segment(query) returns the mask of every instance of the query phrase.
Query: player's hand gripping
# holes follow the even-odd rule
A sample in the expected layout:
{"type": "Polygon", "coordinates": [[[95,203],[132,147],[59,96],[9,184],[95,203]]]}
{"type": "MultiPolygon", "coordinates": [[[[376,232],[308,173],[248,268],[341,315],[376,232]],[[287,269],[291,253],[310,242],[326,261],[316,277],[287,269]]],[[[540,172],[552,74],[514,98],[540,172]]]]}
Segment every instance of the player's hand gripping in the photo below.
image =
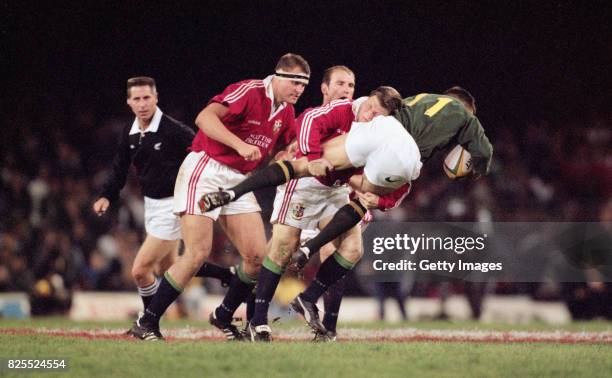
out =
{"type": "Polygon", "coordinates": [[[308,171],[311,176],[318,177],[327,175],[328,172],[333,170],[333,165],[327,160],[323,158],[313,160],[308,163],[308,171]]]}
{"type": "Polygon", "coordinates": [[[362,205],[368,209],[377,209],[378,207],[380,197],[377,195],[373,193],[369,192],[364,193],[359,191],[354,192],[356,193],[362,205]]]}
{"type": "Polygon", "coordinates": [[[261,152],[259,148],[255,146],[243,142],[237,147],[236,151],[240,154],[238,155],[242,156],[245,160],[249,161],[253,161],[260,160],[261,158],[261,152]]]}
{"type": "Polygon", "coordinates": [[[280,151],[275,155],[274,160],[278,161],[281,160],[291,160],[296,157],[295,156],[297,152],[297,141],[295,141],[290,144],[283,150],[280,151]]]}
{"type": "Polygon", "coordinates": [[[102,197],[97,200],[94,203],[92,207],[94,212],[99,216],[103,215],[107,210],[110,204],[110,202],[107,198],[103,197],[102,197]]]}

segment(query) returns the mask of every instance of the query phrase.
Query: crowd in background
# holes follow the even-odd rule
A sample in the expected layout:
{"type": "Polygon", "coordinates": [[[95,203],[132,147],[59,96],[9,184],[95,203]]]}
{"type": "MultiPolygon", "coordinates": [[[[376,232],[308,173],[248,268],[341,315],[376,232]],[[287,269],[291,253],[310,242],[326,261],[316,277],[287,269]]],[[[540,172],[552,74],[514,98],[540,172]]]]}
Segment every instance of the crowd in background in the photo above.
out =
{"type": "MultiPolygon", "coordinates": [[[[36,118],[9,118],[2,132],[0,200],[0,292],[21,291],[30,293],[33,314],[65,311],[70,305],[71,293],[75,290],[136,291],[130,274],[131,264],[144,237],[142,197],[132,174],[121,195],[120,203],[113,204],[111,212],[99,218],[90,208],[110,168],[121,128],[132,120],[127,116],[101,115],[85,110],[66,116],[58,109],[52,109],[36,118]]],[[[476,181],[451,181],[444,176],[439,155],[426,164],[411,193],[400,207],[387,213],[376,212],[374,220],[421,221],[612,221],[612,118],[607,114],[572,120],[534,120],[511,124],[483,124],[495,149],[491,175],[476,181]]],[[[610,296],[610,284],[590,285],[585,283],[561,286],[553,296],[564,297],[568,301],[599,301],[610,296]]],[[[224,265],[237,263],[238,256],[221,232],[216,232],[212,260],[224,265]]],[[[273,190],[260,193],[265,217],[269,216],[273,190]]],[[[359,285],[359,277],[351,277],[349,294],[362,295],[368,292],[359,285]]],[[[496,290],[536,292],[538,288],[499,284],[496,290]]],[[[589,318],[595,315],[579,305],[573,316],[589,318]]],[[[189,124],[181,112],[168,112],[172,116],[189,124]]],[[[219,285],[206,282],[210,291],[220,290],[219,285]]],[[[432,295],[430,289],[420,287],[421,295],[432,295]]]]}

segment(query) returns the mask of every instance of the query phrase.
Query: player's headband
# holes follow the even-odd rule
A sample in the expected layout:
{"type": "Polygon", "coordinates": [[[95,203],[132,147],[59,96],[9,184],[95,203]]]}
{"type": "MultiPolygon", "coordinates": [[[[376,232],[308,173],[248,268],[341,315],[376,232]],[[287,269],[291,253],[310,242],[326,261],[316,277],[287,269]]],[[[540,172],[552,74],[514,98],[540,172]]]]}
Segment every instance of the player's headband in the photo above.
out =
{"type": "Polygon", "coordinates": [[[358,114],[360,106],[369,98],[367,96],[364,96],[353,100],[352,105],[353,112],[355,116],[356,119],[358,114]]]}
{"type": "Polygon", "coordinates": [[[293,73],[287,72],[280,70],[276,70],[274,76],[280,80],[286,80],[297,81],[307,85],[309,82],[309,76],[308,74],[300,73],[293,73]]]}

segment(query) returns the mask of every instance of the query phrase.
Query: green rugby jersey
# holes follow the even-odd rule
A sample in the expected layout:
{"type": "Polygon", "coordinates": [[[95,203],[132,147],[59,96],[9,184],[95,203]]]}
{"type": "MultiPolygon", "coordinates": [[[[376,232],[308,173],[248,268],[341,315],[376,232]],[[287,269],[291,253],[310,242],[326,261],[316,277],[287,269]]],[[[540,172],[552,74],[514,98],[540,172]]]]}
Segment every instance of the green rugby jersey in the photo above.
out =
{"type": "Polygon", "coordinates": [[[412,136],[420,149],[421,159],[424,163],[428,159],[437,151],[450,145],[460,144],[471,153],[473,169],[476,174],[487,174],[489,170],[493,149],[478,119],[468,111],[459,100],[446,95],[430,94],[424,93],[404,99],[402,107],[393,114],[412,136]]]}

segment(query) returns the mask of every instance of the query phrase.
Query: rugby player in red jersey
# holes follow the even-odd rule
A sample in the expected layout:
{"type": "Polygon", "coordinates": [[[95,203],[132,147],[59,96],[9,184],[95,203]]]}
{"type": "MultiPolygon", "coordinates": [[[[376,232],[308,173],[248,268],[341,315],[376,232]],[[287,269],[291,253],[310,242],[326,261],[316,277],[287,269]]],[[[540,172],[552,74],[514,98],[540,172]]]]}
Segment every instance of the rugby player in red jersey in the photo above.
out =
{"type": "Polygon", "coordinates": [[[214,221],[218,220],[228,237],[243,257],[222,304],[211,314],[210,323],[223,331],[229,339],[242,339],[242,334],[231,322],[234,311],[253,290],[265,253],[266,242],[259,206],[253,194],[249,193],[231,204],[208,211],[200,199],[204,193],[213,191],[220,187],[229,187],[243,181],[247,174],[259,166],[279,146],[288,145],[295,137],[295,114],[293,106],[298,100],[309,81],[310,69],[305,59],[295,54],[285,54],[277,63],[274,74],[262,80],[247,80],[230,85],[220,94],[212,98],[197,117],[195,122],[199,129],[191,148],[191,152],[185,159],[177,176],[174,195],[174,212],[181,216],[181,230],[186,250],[165,274],[154,297],[142,316],[137,320],[132,328],[132,334],[143,340],[157,340],[162,338],[159,328],[159,320],[168,307],[180,294],[185,286],[206,260],[211,250],[214,221]]]}
{"type": "MultiPolygon", "coordinates": [[[[278,189],[272,216],[273,234],[268,255],[264,261],[259,277],[255,302],[255,313],[249,325],[249,335],[253,341],[269,341],[272,332],[267,324],[267,310],[283,272],[291,256],[299,246],[301,231],[324,227],[334,213],[349,202],[349,189],[346,183],[355,172],[348,170],[328,173],[325,177],[308,177],[292,180],[278,189]]],[[[322,153],[321,144],[337,136],[348,132],[354,121],[369,121],[377,115],[388,115],[402,103],[399,93],[390,87],[380,87],[368,96],[353,102],[348,99],[336,100],[322,106],[306,110],[297,120],[298,160],[303,157],[308,161],[319,159],[322,153]]],[[[346,232],[338,242],[337,251],[333,253],[334,258],[326,259],[322,267],[328,266],[327,261],[336,259],[353,262],[358,261],[362,253],[360,228],[357,226],[346,232]]],[[[326,329],[318,319],[318,309],[317,318],[309,322],[317,332],[325,333],[326,329]]]]}

